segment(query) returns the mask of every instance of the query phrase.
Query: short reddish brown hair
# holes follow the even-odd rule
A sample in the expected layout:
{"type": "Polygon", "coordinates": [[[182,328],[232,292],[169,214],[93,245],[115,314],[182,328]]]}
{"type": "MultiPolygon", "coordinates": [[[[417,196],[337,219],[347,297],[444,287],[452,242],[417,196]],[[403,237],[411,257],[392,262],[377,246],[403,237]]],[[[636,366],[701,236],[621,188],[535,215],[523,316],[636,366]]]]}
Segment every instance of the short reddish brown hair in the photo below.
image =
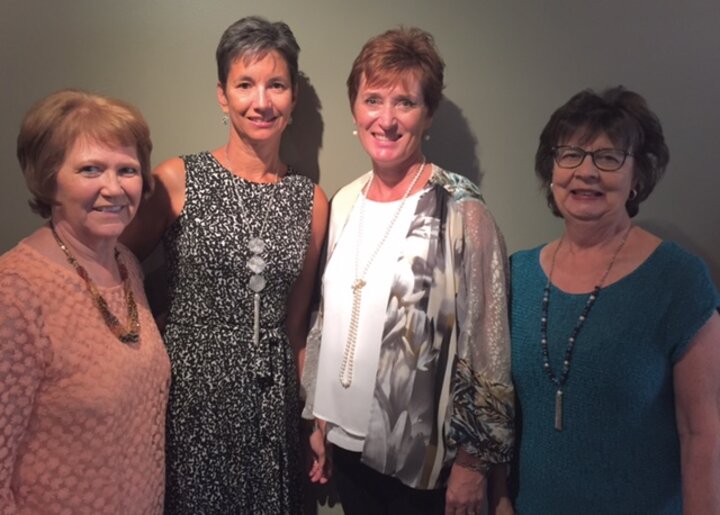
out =
{"type": "Polygon", "coordinates": [[[153,187],[150,158],[152,147],[149,128],[141,113],[134,107],[122,101],[78,90],[66,89],[52,94],[40,100],[25,114],[17,140],[17,155],[27,186],[33,197],[29,202],[32,210],[44,218],[49,218],[55,196],[56,176],[68,152],[80,137],[87,137],[108,145],[135,147],[140,162],[143,181],[143,193],[147,194],[153,187]]]}
{"type": "Polygon", "coordinates": [[[413,27],[400,27],[385,32],[368,40],[355,60],[347,81],[349,99],[352,109],[356,100],[362,78],[369,84],[383,86],[400,82],[409,74],[417,74],[421,84],[424,102],[430,115],[434,114],[442,97],[445,65],[437,50],[432,35],[421,29],[413,27]]]}

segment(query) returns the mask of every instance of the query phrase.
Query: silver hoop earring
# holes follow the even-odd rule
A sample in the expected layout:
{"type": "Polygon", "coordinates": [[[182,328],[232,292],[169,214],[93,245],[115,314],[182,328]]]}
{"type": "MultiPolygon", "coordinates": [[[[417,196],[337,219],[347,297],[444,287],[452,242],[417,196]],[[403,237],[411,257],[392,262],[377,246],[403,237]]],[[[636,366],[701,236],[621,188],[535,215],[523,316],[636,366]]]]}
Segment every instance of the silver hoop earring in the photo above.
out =
{"type": "Polygon", "coordinates": [[[638,193],[637,189],[633,189],[635,188],[631,189],[630,194],[628,198],[629,201],[631,201],[635,199],[637,197],[638,193]]]}
{"type": "Polygon", "coordinates": [[[229,118],[227,114],[224,114],[222,118],[222,121],[225,126],[227,126],[229,121],[229,118]]]}

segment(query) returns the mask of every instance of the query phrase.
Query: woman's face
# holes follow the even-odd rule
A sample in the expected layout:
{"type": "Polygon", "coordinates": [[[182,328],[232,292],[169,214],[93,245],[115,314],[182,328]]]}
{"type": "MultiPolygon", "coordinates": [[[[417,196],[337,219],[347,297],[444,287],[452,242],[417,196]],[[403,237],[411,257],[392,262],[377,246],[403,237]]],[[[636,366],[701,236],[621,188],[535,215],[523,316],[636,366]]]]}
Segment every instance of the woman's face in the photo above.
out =
{"type": "MultiPolygon", "coordinates": [[[[602,171],[595,165],[591,156],[587,154],[583,161],[575,168],[562,168],[554,161],[552,192],[558,209],[565,220],[590,221],[628,217],[625,205],[634,183],[634,161],[632,156],[627,156],[622,166],[617,171],[602,171]]],[[[562,144],[579,148],[586,151],[596,151],[600,149],[613,149],[625,152],[630,149],[617,148],[606,134],[602,133],[588,143],[581,144],[577,135],[562,144]]]]}
{"type": "Polygon", "coordinates": [[[385,86],[375,86],[368,84],[363,75],[353,109],[353,116],[361,144],[372,160],[374,169],[405,172],[414,164],[421,160],[422,152],[421,146],[423,133],[430,127],[432,119],[425,104],[419,77],[414,73],[406,76],[399,82],[385,86]]]}
{"type": "Polygon", "coordinates": [[[281,54],[272,50],[260,59],[239,57],[234,60],[230,68],[226,84],[217,86],[218,101],[240,137],[254,143],[279,140],[290,119],[295,103],[295,98],[288,66],[281,54]]]}
{"type": "Polygon", "coordinates": [[[108,146],[90,138],[79,137],[68,152],[56,175],[55,203],[52,207],[52,222],[58,227],[70,232],[83,243],[90,246],[105,240],[116,240],[135,215],[142,196],[143,180],[136,148],[108,146]]]}

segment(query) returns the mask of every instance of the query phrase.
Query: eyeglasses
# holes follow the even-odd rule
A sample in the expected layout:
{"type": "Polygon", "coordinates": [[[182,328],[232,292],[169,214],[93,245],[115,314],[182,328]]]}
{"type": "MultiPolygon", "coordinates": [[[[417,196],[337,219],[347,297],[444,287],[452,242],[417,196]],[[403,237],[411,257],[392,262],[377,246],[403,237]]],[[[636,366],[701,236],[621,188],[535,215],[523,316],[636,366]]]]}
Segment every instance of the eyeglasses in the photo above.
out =
{"type": "Polygon", "coordinates": [[[574,169],[581,165],[587,155],[591,156],[593,163],[599,170],[611,172],[619,170],[623,165],[627,156],[634,156],[631,152],[608,148],[599,149],[592,151],[587,151],[579,147],[562,145],[562,146],[553,147],[554,159],[559,167],[567,169],[574,169]]]}

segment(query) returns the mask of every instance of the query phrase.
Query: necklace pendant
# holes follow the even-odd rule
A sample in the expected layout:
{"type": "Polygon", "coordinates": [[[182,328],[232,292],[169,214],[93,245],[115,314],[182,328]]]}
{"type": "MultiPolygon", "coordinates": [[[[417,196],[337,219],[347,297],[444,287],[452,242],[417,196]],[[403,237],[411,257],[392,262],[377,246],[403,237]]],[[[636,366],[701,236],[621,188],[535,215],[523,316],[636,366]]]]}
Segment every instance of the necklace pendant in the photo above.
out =
{"type": "Polygon", "coordinates": [[[253,255],[247,262],[247,266],[253,273],[257,274],[261,274],[264,270],[266,266],[266,262],[262,257],[258,255],[253,255]]]}
{"type": "Polygon", "coordinates": [[[366,281],[361,278],[357,278],[353,283],[351,287],[356,292],[362,289],[367,283],[366,281]]]}
{"type": "Polygon", "coordinates": [[[262,275],[256,274],[250,277],[248,284],[249,287],[253,292],[258,293],[263,290],[266,284],[265,278],[262,275]]]}
{"type": "Polygon", "coordinates": [[[561,388],[556,391],[555,402],[555,413],[554,428],[558,431],[562,431],[563,427],[563,392],[561,388]]]}
{"type": "Polygon", "coordinates": [[[248,249],[254,254],[260,254],[264,252],[266,244],[262,238],[258,237],[253,237],[248,243],[248,249]]]}
{"type": "Polygon", "coordinates": [[[260,339],[260,317],[261,297],[259,293],[254,294],[253,304],[254,308],[253,315],[253,342],[256,349],[258,348],[260,339]]]}

